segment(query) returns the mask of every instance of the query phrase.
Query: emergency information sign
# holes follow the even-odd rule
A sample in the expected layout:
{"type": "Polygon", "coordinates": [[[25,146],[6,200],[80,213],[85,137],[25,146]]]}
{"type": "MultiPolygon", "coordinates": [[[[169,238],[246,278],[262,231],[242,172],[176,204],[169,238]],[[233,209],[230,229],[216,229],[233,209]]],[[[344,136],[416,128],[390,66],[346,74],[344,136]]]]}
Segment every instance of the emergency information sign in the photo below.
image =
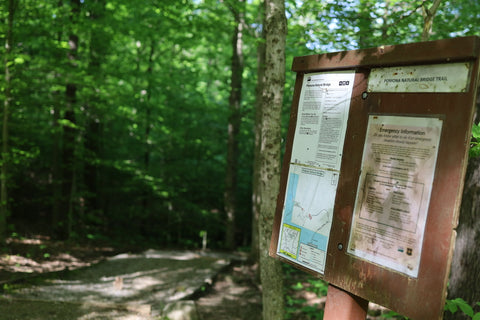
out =
{"type": "Polygon", "coordinates": [[[370,115],[369,117],[362,161],[361,171],[348,246],[348,253],[415,278],[418,274],[425,227],[436,163],[442,125],[442,120],[431,117],[411,117],[370,115]]]}

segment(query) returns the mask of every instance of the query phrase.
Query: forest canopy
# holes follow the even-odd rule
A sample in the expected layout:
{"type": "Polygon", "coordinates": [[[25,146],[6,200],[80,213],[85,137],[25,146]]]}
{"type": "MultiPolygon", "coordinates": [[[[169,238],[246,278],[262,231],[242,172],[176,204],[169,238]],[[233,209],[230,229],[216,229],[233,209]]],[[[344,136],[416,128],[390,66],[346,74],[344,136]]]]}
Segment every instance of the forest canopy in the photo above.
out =
{"type": "MultiPolygon", "coordinates": [[[[201,245],[200,235],[207,232],[210,247],[224,248],[225,218],[224,195],[227,165],[227,149],[233,48],[232,39],[242,21],[242,54],[240,124],[236,139],[239,149],[237,160],[235,246],[248,246],[251,238],[252,206],[251,202],[256,94],[257,46],[262,42],[261,2],[256,0],[246,2],[223,0],[71,0],[59,1],[7,0],[0,5],[3,76],[0,80],[2,107],[2,196],[0,216],[0,230],[4,237],[16,233],[45,233],[58,238],[89,239],[123,239],[131,242],[150,241],[163,246],[196,247],[201,245]]],[[[330,1],[286,0],[287,27],[286,64],[287,71],[284,104],[284,132],[286,128],[295,75],[289,71],[293,57],[303,55],[420,41],[433,1],[365,0],[330,1]]],[[[480,1],[442,1],[434,17],[429,40],[479,34],[480,1]]]]}

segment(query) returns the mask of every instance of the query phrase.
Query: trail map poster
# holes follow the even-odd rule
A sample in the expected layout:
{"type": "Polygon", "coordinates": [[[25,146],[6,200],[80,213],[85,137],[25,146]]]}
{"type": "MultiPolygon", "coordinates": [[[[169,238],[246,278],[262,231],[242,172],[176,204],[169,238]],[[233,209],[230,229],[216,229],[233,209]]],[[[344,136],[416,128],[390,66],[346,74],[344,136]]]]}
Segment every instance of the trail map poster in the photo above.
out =
{"type": "Polygon", "coordinates": [[[369,119],[356,200],[348,248],[348,253],[371,262],[400,272],[414,278],[418,276],[425,226],[434,176],[442,126],[442,120],[430,117],[390,116],[370,115],[369,119]]]}
{"type": "Polygon", "coordinates": [[[299,103],[297,120],[293,143],[291,161],[289,167],[287,186],[277,249],[277,254],[315,271],[323,274],[335,200],[346,129],[355,73],[354,71],[338,71],[336,72],[306,74],[303,80],[299,103]]]}

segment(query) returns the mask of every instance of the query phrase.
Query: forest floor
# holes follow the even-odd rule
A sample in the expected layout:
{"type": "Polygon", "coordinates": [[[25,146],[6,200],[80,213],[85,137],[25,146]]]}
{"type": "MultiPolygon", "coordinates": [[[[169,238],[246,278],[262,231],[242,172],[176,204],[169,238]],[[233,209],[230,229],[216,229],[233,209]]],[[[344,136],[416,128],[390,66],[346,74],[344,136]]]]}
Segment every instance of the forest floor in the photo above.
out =
{"type": "MultiPolygon", "coordinates": [[[[6,296],[15,290],[37,284],[41,278],[63,278],[76,269],[91,270],[120,253],[130,252],[131,258],[140,248],[115,248],[108,246],[86,244],[82,245],[53,241],[39,237],[10,239],[7,247],[0,255],[0,291],[6,296]]],[[[219,320],[223,319],[240,320],[246,319],[253,320],[261,319],[262,306],[261,301],[261,288],[256,279],[257,266],[248,264],[244,261],[232,260],[230,264],[217,269],[211,285],[188,295],[187,300],[193,301],[198,320],[219,320]]],[[[94,298],[88,303],[81,304],[62,301],[43,301],[39,296],[38,299],[10,299],[0,298],[0,313],[7,317],[1,319],[62,319],[122,319],[126,320],[141,319],[162,319],[158,316],[151,316],[150,308],[145,309],[144,305],[104,304],[100,303],[94,298]]],[[[308,319],[320,319],[325,302],[325,297],[318,293],[324,289],[315,288],[308,275],[289,269],[286,278],[288,318],[293,320],[308,319]]],[[[378,306],[371,305],[368,320],[380,319],[385,310],[378,306]]],[[[154,289],[151,294],[158,294],[159,289],[154,289]]],[[[113,282],[114,287],[118,285],[115,278],[113,282]]]]}
{"type": "Polygon", "coordinates": [[[7,247],[0,252],[0,309],[1,319],[20,319],[24,320],[51,319],[122,319],[126,320],[141,319],[163,319],[157,314],[153,313],[154,306],[152,300],[167,300],[174,295],[179,297],[169,300],[193,302],[197,316],[198,320],[209,319],[213,320],[228,319],[261,319],[261,296],[259,288],[253,282],[255,267],[245,264],[243,255],[236,255],[240,258],[227,253],[216,253],[198,254],[193,251],[151,250],[135,247],[112,247],[107,245],[77,244],[54,241],[41,237],[8,239],[7,247]],[[155,288],[149,287],[147,292],[135,293],[135,301],[148,301],[143,303],[119,302],[122,295],[134,286],[139,286],[139,278],[143,277],[145,281],[152,281],[160,269],[162,274],[162,283],[158,282],[155,288]],[[75,298],[65,299],[57,289],[60,284],[81,287],[85,297],[77,296],[78,292],[64,291],[75,298]],[[103,280],[112,278],[107,288],[100,288],[100,283],[92,283],[92,289],[79,284],[85,282],[79,274],[86,274],[88,279],[98,278],[103,280]],[[195,270],[197,281],[186,282],[188,270],[195,270]],[[158,257],[158,252],[176,255],[180,259],[168,259],[164,256],[158,257]],[[127,262],[135,258],[137,270],[127,262]],[[111,303],[105,303],[103,296],[112,297],[111,303]],[[208,286],[203,286],[203,281],[212,275],[212,279],[207,281],[208,286]],[[91,301],[85,303],[90,295],[91,301]],[[122,275],[123,279],[114,275],[122,275]]]}

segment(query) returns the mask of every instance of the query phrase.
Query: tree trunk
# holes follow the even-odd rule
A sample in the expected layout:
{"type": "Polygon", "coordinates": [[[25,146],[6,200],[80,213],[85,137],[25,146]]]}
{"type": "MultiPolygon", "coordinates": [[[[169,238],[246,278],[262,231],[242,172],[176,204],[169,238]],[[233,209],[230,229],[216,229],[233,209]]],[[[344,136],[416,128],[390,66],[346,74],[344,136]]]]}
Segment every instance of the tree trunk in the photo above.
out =
{"type": "Polygon", "coordinates": [[[52,170],[51,172],[52,176],[51,180],[52,186],[52,215],[51,224],[55,233],[58,231],[61,220],[62,194],[62,186],[63,176],[62,178],[63,171],[61,167],[61,161],[60,157],[61,149],[61,139],[62,141],[61,130],[59,124],[59,118],[60,110],[59,105],[55,103],[53,110],[53,122],[52,129],[53,133],[52,166],[52,170]]]}
{"type": "MultiPolygon", "coordinates": [[[[52,195],[52,212],[51,225],[53,229],[53,233],[58,237],[61,232],[60,227],[62,218],[61,214],[63,205],[62,194],[63,172],[61,158],[62,129],[59,122],[61,115],[61,111],[60,104],[57,99],[56,100],[53,106],[52,120],[52,129],[53,135],[52,139],[53,143],[52,152],[52,167],[51,171],[52,195]]],[[[62,33],[61,31],[57,33],[57,46],[62,42],[62,33]]],[[[60,9],[63,5],[61,0],[57,2],[60,9]]],[[[56,96],[59,92],[55,91],[54,93],[56,96]]],[[[61,77],[58,73],[54,76],[61,77]]]]}
{"type": "Polygon", "coordinates": [[[63,126],[63,144],[62,157],[63,171],[62,194],[62,226],[60,230],[59,237],[63,239],[67,239],[71,236],[73,217],[73,196],[75,189],[75,129],[72,127],[75,123],[74,105],[76,104],[76,85],[71,83],[67,84],[66,97],[66,108],[64,118],[68,124],[63,126]]]}
{"type": "Polygon", "coordinates": [[[224,198],[224,205],[226,216],[226,228],[225,241],[227,249],[234,249],[235,245],[235,218],[237,206],[237,180],[239,148],[238,143],[238,139],[241,121],[242,78],[243,70],[243,36],[244,14],[244,0],[239,0],[237,6],[230,8],[235,18],[235,26],[232,41],[231,83],[229,102],[228,137],[227,148],[227,155],[226,174],[224,198]]]}
{"type": "MultiPolygon", "coordinates": [[[[62,199],[62,210],[64,215],[59,235],[60,238],[70,238],[73,226],[74,196],[76,192],[75,148],[76,142],[76,131],[75,126],[76,122],[75,113],[75,106],[77,102],[77,86],[74,80],[70,79],[67,80],[65,97],[66,101],[64,115],[62,160],[63,166],[62,199]]],[[[71,32],[69,36],[69,46],[68,59],[70,63],[70,76],[74,73],[77,66],[77,55],[79,40],[78,35],[71,32]]],[[[80,0],[71,0],[71,6],[70,20],[73,25],[80,14],[80,0]]]]}
{"type": "MultiPolygon", "coordinates": [[[[477,247],[480,241],[480,158],[469,158],[465,180],[456,239],[454,254],[452,260],[451,271],[448,290],[448,299],[461,298],[473,306],[475,306],[476,312],[480,312],[480,306],[474,304],[480,301],[480,291],[478,287],[480,283],[480,252],[477,247]]],[[[459,311],[453,315],[448,310],[445,314],[445,319],[451,320],[468,319],[459,311]]],[[[477,119],[476,123],[478,123],[479,107],[479,103],[477,103],[477,119]]]]}
{"type": "Polygon", "coordinates": [[[375,4],[368,0],[360,0],[358,13],[359,21],[356,26],[359,28],[358,37],[358,44],[360,49],[367,48],[372,46],[372,24],[371,11],[375,4]]]}
{"type": "Polygon", "coordinates": [[[258,195],[261,201],[260,206],[259,232],[260,268],[260,277],[262,285],[263,309],[263,320],[277,320],[283,318],[284,308],[282,268],[280,262],[268,256],[277,196],[279,189],[281,167],[280,163],[281,149],[281,115],[285,78],[285,56],[286,28],[285,5],[283,0],[265,0],[265,17],[266,46],[265,65],[265,80],[262,98],[262,128],[260,152],[260,183],[258,191],[258,195]]]}
{"type": "MultiPolygon", "coordinates": [[[[250,255],[250,261],[255,262],[259,262],[259,238],[258,225],[260,210],[259,183],[260,185],[260,153],[262,126],[262,97],[265,78],[265,30],[262,28],[257,47],[257,75],[256,98],[255,110],[254,133],[254,159],[253,166],[252,189],[252,241],[250,255]]],[[[264,16],[264,3],[262,2],[259,7],[261,14],[261,25],[265,25],[264,16]]]]}
{"type": "MultiPolygon", "coordinates": [[[[147,85],[145,107],[145,131],[144,142],[145,146],[144,155],[144,168],[145,174],[149,174],[150,167],[151,147],[151,115],[152,111],[151,100],[152,91],[154,86],[152,83],[154,75],[153,74],[154,63],[155,45],[155,40],[151,39],[150,48],[148,61],[147,76],[146,74],[147,81],[147,85]]],[[[145,217],[149,217],[150,211],[152,193],[149,187],[147,185],[144,193],[142,202],[143,216],[145,217]]],[[[149,221],[150,217],[146,220],[149,221]]]]}
{"type": "Polygon", "coordinates": [[[422,36],[422,41],[427,41],[429,38],[431,34],[433,26],[433,20],[436,13],[440,5],[441,1],[442,0],[434,0],[434,2],[430,8],[427,8],[426,4],[424,3],[423,7],[424,22],[422,36]]]}
{"type": "MultiPolygon", "coordinates": [[[[86,192],[84,204],[85,209],[93,213],[97,216],[103,212],[101,177],[102,172],[100,171],[96,160],[100,158],[102,151],[102,143],[103,129],[102,118],[100,114],[100,109],[101,99],[96,86],[89,92],[89,99],[85,106],[86,123],[85,126],[84,147],[86,156],[83,177],[85,184],[86,192]]],[[[105,43],[108,36],[104,32],[99,22],[105,15],[105,0],[95,0],[90,8],[89,16],[91,29],[90,33],[89,58],[88,73],[92,78],[97,80],[97,83],[104,81],[102,70],[102,63],[107,52],[107,44],[105,43]]]]}
{"type": "Polygon", "coordinates": [[[9,153],[9,139],[8,124],[10,104],[13,98],[12,95],[12,88],[10,64],[13,41],[13,21],[17,3],[13,0],[9,0],[8,3],[7,27],[5,41],[5,54],[4,58],[5,78],[5,97],[3,111],[2,134],[1,167],[0,176],[0,246],[5,243],[7,228],[8,202],[8,194],[7,189],[8,175],[9,153]]]}

